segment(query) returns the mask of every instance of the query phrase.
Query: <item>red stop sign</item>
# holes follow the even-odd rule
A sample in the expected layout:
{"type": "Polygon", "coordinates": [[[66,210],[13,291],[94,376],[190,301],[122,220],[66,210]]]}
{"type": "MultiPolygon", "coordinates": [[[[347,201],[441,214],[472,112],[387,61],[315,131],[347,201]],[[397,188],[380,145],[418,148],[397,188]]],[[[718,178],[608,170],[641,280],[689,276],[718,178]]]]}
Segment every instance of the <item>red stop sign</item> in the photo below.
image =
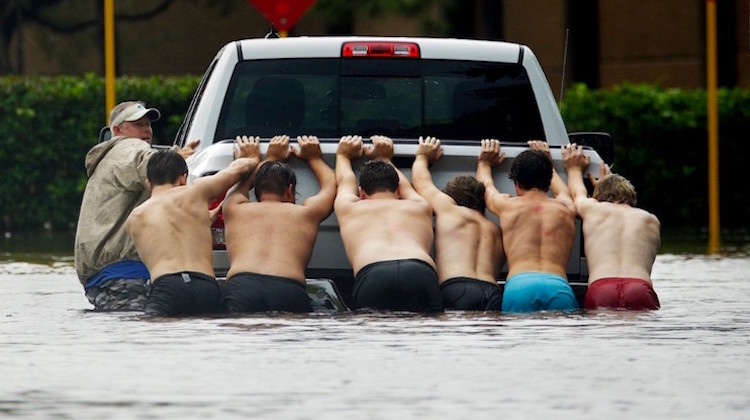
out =
{"type": "Polygon", "coordinates": [[[311,6],[316,0],[247,0],[252,4],[261,12],[265,19],[273,23],[278,30],[283,31],[288,31],[311,6]]]}

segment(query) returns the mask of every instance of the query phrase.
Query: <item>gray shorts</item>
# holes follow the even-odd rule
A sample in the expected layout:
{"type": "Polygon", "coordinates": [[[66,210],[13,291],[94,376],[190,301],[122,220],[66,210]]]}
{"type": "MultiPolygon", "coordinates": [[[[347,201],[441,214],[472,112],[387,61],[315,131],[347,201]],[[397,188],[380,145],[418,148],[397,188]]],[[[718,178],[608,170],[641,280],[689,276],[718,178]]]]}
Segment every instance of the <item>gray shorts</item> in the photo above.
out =
{"type": "Polygon", "coordinates": [[[143,311],[147,300],[149,288],[148,279],[113,279],[86,290],[85,294],[90,303],[94,305],[95,310],[100,311],[143,311]]]}

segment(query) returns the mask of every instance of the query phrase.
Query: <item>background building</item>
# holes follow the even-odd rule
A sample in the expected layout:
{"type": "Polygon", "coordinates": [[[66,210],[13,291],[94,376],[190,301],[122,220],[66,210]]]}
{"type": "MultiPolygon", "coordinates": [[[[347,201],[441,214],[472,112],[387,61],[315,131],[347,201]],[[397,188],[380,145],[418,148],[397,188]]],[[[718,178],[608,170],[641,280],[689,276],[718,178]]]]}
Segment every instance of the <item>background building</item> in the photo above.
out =
{"type": "MultiPolygon", "coordinates": [[[[697,88],[705,86],[705,0],[464,0],[460,1],[430,0],[399,2],[376,0],[318,0],[291,31],[291,36],[336,34],[448,36],[505,40],[529,45],[540,59],[555,94],[559,96],[562,83],[583,82],[592,87],[606,87],[625,82],[648,82],[670,87],[697,88]]],[[[247,0],[166,0],[158,1],[116,0],[117,75],[201,74],[220,47],[231,40],[264,36],[271,27],[247,0]]],[[[94,73],[103,74],[102,0],[61,0],[55,5],[39,11],[38,20],[33,16],[22,19],[6,43],[10,71],[24,74],[47,75],[94,73]]],[[[749,2],[737,0],[717,0],[720,85],[750,87],[749,2]]]]}

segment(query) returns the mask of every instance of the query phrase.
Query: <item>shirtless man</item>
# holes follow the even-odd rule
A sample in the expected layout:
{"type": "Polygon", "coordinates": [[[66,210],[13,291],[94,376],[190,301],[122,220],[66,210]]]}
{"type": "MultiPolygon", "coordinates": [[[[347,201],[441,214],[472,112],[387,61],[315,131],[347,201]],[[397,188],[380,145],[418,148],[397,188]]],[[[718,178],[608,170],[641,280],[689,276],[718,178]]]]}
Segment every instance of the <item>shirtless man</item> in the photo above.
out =
{"type": "Polygon", "coordinates": [[[599,180],[595,185],[593,198],[588,198],[582,175],[583,171],[589,166],[589,158],[583,154],[582,148],[571,144],[563,147],[562,154],[568,177],[568,185],[578,213],[583,222],[582,227],[589,274],[589,283],[584,305],[585,309],[608,308],[633,309],[660,309],[660,304],[650,277],[653,264],[660,245],[660,221],[652,214],[636,207],[636,191],[630,182],[622,176],[614,174],[610,175],[607,165],[603,163],[599,180]]]}
{"type": "Polygon", "coordinates": [[[578,303],[566,278],[566,266],[571,253],[575,234],[575,207],[565,184],[555,171],[552,164],[547,143],[542,141],[529,141],[530,149],[523,152],[514,159],[510,171],[510,177],[515,182],[516,197],[497,191],[492,176],[492,167],[501,163],[506,155],[500,153],[500,142],[495,139],[481,141],[482,146],[478,161],[477,177],[486,186],[486,199],[488,208],[499,217],[509,269],[503,296],[502,311],[511,312],[528,312],[540,310],[578,310],[578,303]],[[550,188],[556,198],[547,197],[547,192],[550,188]]]}
{"type": "Polygon", "coordinates": [[[127,229],[132,237],[139,255],[147,267],[152,279],[152,287],[144,311],[149,314],[164,316],[189,315],[216,312],[220,311],[220,288],[214,274],[212,258],[211,218],[208,202],[220,195],[244,176],[248,177],[260,162],[260,151],[257,139],[238,137],[236,141],[235,160],[225,169],[211,176],[200,178],[186,186],[188,168],[183,157],[171,150],[165,150],[154,153],[150,159],[147,168],[147,180],[152,196],[133,210],[126,222],[127,229]]]}
{"type": "Polygon", "coordinates": [[[240,183],[229,192],[223,207],[226,229],[226,241],[230,267],[227,277],[228,281],[222,293],[222,304],[225,310],[231,312],[263,312],[272,311],[295,312],[309,312],[313,310],[306,288],[305,270],[310,259],[320,223],[331,214],[336,193],[336,179],[333,171],[323,160],[318,138],[314,136],[302,136],[297,138],[299,149],[289,146],[289,136],[276,136],[270,141],[266,160],[259,167],[254,177],[256,202],[250,201],[248,196],[253,180],[249,179],[240,183]],[[296,205],[296,175],[286,163],[292,155],[307,162],[317,179],[320,186],[318,193],[304,200],[300,205],[296,205]]]}
{"type": "Polygon", "coordinates": [[[485,217],[485,186],[472,176],[457,176],[450,181],[442,191],[434,185],[428,165],[440,159],[442,152],[440,140],[433,137],[420,138],[412,171],[412,180],[415,190],[431,204],[436,219],[435,238],[436,264],[444,306],[452,309],[481,311],[486,310],[501,310],[502,293],[497,283],[505,258],[500,227],[485,217]]]}
{"type": "Polygon", "coordinates": [[[367,308],[419,312],[443,312],[443,306],[434,262],[430,254],[433,239],[432,212],[429,203],[416,192],[405,177],[391,162],[393,154],[393,143],[390,138],[382,136],[371,136],[372,146],[364,147],[361,136],[343,136],[340,141],[336,156],[336,177],[338,184],[338,191],[334,206],[345,250],[355,275],[353,298],[354,309],[367,308]],[[352,161],[364,155],[371,159],[361,169],[359,184],[352,168],[352,161]]]}

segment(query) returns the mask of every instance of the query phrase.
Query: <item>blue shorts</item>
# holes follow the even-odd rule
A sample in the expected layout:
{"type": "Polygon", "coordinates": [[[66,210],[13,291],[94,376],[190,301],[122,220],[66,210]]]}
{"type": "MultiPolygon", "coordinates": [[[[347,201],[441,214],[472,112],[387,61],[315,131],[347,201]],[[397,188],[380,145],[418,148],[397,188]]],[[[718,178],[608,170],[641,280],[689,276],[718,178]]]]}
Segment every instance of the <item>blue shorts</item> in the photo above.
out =
{"type": "Polygon", "coordinates": [[[530,312],[544,310],[553,310],[570,311],[580,309],[577,300],[567,280],[560,276],[548,273],[534,272],[524,272],[507,279],[503,295],[502,312],[530,312]]]}

